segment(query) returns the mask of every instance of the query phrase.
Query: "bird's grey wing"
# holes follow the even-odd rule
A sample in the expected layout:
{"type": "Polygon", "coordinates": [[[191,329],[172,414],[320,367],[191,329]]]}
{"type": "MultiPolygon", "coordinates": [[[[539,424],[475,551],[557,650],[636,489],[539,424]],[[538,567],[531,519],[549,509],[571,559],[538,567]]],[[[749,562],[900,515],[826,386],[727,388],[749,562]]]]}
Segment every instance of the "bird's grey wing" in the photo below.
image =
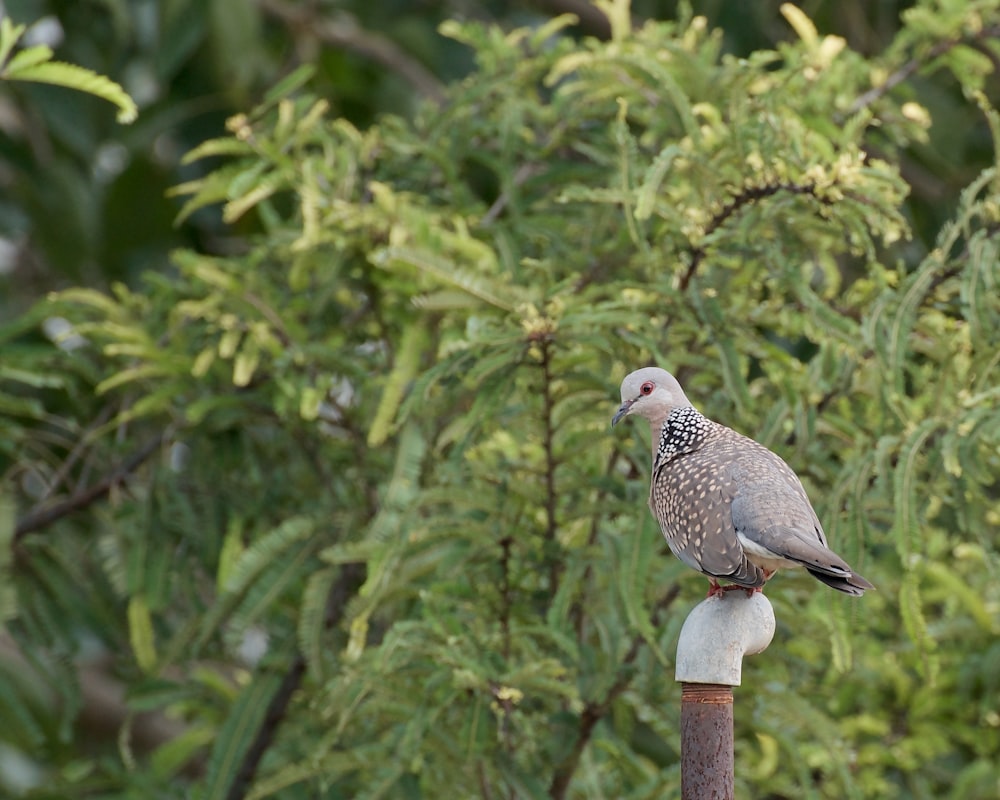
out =
{"type": "Polygon", "coordinates": [[[800,482],[791,470],[779,457],[762,448],[756,453],[752,468],[736,463],[729,471],[737,487],[732,502],[732,517],[735,530],[752,543],[773,554],[775,558],[796,562],[811,570],[837,577],[848,577],[853,572],[843,560],[827,547],[823,530],[800,482]]]}
{"type": "Polygon", "coordinates": [[[738,538],[731,510],[731,502],[737,487],[725,473],[709,461],[700,464],[697,456],[687,456],[684,466],[669,463],[659,466],[653,477],[650,505],[672,552],[686,565],[704,574],[750,588],[763,586],[765,581],[762,570],[748,561],[738,538]]]}
{"type": "Polygon", "coordinates": [[[755,443],[747,452],[747,458],[734,460],[728,471],[737,488],[732,501],[733,524],[753,556],[785,560],[802,566],[817,579],[838,591],[858,596],[875,587],[828,548],[824,531],[799,479],[787,464],[775,454],[755,443]]]}

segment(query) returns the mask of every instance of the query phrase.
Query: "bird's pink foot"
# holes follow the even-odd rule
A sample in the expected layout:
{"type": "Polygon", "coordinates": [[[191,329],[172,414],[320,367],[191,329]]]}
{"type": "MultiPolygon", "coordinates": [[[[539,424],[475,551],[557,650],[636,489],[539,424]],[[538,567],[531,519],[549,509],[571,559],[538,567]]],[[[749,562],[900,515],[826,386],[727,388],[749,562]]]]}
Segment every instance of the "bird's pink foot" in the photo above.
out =
{"type": "Polygon", "coordinates": [[[706,597],[722,596],[727,592],[741,590],[745,592],[748,598],[753,596],[756,593],[762,592],[762,587],[745,587],[733,584],[722,586],[714,579],[709,579],[710,583],[710,587],[706,597]]]}

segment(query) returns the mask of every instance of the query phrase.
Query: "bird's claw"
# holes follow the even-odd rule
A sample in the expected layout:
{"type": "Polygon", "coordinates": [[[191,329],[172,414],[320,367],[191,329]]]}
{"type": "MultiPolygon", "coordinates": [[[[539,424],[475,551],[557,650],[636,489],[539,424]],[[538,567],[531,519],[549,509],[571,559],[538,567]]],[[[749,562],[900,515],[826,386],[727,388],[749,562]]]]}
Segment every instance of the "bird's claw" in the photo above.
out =
{"type": "Polygon", "coordinates": [[[756,593],[762,593],[762,587],[745,587],[733,584],[722,586],[716,581],[710,579],[710,587],[706,596],[708,598],[719,596],[723,596],[726,592],[740,590],[744,591],[749,599],[756,593]]]}

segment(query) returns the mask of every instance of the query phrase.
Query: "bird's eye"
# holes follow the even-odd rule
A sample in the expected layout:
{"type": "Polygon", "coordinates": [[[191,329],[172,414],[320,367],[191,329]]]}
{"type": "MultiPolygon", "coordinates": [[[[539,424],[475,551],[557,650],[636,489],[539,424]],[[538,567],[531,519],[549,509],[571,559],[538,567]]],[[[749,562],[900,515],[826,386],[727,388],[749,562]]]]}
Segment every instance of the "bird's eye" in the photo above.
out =
{"type": "Polygon", "coordinates": [[[641,395],[649,395],[653,392],[655,387],[653,382],[647,381],[641,385],[640,390],[641,395]]]}

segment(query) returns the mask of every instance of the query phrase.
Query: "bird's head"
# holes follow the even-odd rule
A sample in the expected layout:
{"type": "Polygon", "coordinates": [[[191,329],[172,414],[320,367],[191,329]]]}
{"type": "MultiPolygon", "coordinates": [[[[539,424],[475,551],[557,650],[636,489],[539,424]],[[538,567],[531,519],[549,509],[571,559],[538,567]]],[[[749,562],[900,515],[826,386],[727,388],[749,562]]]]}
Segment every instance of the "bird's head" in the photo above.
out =
{"type": "Polygon", "coordinates": [[[621,405],[612,420],[612,427],[625,417],[634,414],[644,417],[654,425],[661,424],[674,409],[688,407],[692,405],[685,395],[678,381],[669,373],[662,369],[654,367],[647,367],[633,372],[626,376],[621,385],[621,405]]]}

